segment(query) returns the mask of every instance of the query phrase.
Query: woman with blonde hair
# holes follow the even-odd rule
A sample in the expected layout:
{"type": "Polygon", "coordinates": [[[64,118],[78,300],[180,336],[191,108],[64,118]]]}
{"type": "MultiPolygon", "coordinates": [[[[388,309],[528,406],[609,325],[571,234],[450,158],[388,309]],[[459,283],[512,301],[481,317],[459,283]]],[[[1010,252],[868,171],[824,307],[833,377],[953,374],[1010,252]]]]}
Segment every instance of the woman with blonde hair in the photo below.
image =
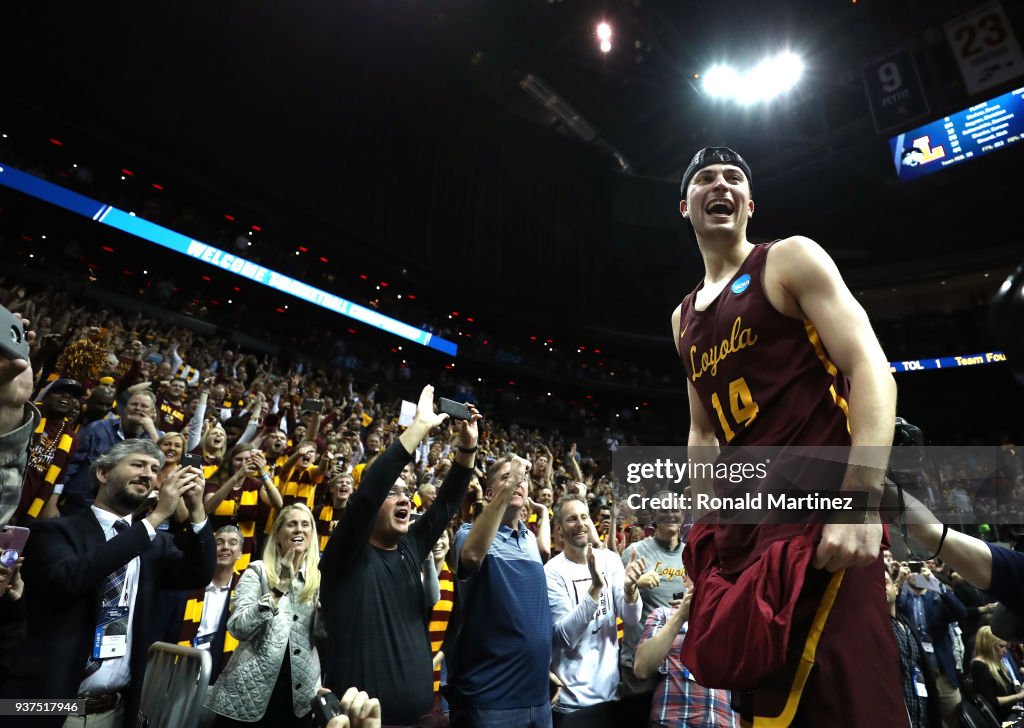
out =
{"type": "MultiPolygon", "coordinates": [[[[181,467],[181,458],[185,450],[185,438],[183,434],[176,432],[167,432],[156,441],[157,448],[164,454],[165,459],[164,464],[156,475],[155,485],[147,498],[134,515],[135,519],[140,520],[153,511],[156,506],[160,490],[167,478],[181,467]]],[[[184,523],[189,520],[187,507],[183,499],[178,502],[173,518],[179,523],[184,523]]]]}
{"type": "Polygon", "coordinates": [[[974,656],[971,662],[970,671],[976,692],[988,701],[1001,721],[1006,721],[1011,713],[1013,705],[1024,698],[1024,690],[1015,690],[1015,683],[1003,666],[1002,659],[1006,649],[1006,642],[995,636],[988,625],[978,629],[974,647],[974,656]]]}
{"type": "MultiPolygon", "coordinates": [[[[206,414],[209,392],[206,388],[209,384],[209,380],[203,383],[204,388],[200,393],[195,411],[187,428],[188,433],[187,452],[202,455],[204,460],[204,476],[209,480],[223,462],[229,441],[225,428],[215,417],[207,419],[206,414]]],[[[244,444],[252,441],[258,428],[264,406],[264,397],[260,394],[255,398],[248,421],[242,434],[236,444],[244,444]]]]}
{"type": "Polygon", "coordinates": [[[216,726],[236,728],[240,725],[294,728],[309,725],[310,701],[319,691],[321,670],[313,634],[320,587],[319,551],[316,546],[313,514],[301,503],[284,507],[275,520],[261,561],[253,562],[242,576],[235,590],[227,629],[240,643],[212,689],[205,704],[217,715],[216,726]]]}
{"type": "Polygon", "coordinates": [[[156,445],[163,453],[165,457],[164,464],[156,476],[156,490],[160,487],[171,473],[178,469],[181,458],[185,451],[186,439],[184,435],[178,432],[168,432],[157,440],[156,445]]]}
{"type": "Polygon", "coordinates": [[[203,429],[201,437],[197,438],[193,446],[191,435],[189,443],[192,447],[188,451],[203,456],[203,468],[206,479],[210,479],[222,464],[227,450],[228,437],[224,428],[218,421],[202,425],[203,429]]]}

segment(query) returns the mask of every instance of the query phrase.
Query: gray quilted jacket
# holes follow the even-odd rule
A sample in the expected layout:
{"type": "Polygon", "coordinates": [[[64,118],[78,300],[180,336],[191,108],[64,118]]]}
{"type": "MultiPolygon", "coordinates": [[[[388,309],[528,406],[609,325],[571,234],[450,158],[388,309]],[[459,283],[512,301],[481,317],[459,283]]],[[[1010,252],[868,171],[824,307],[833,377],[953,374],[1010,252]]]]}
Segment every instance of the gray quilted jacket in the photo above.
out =
{"type": "Polygon", "coordinates": [[[237,584],[232,601],[228,630],[240,643],[207,696],[205,705],[216,713],[239,721],[254,722],[263,717],[285,657],[291,660],[293,712],[301,717],[310,711],[310,701],[320,686],[321,665],[313,640],[313,628],[317,599],[307,602],[293,601],[291,591],[298,595],[302,585],[302,574],[297,575],[289,593],[280,598],[276,610],[272,604],[264,563],[258,560],[250,565],[237,584]]]}

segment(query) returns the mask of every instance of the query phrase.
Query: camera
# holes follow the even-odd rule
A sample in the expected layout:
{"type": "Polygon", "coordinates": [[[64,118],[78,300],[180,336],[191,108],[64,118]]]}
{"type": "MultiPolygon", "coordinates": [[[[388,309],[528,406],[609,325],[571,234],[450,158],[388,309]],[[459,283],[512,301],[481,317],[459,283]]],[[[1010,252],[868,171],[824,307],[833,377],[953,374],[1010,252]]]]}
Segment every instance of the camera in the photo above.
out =
{"type": "Polygon", "coordinates": [[[325,728],[331,719],[336,716],[341,715],[342,711],[340,703],[336,695],[332,691],[322,695],[318,695],[312,698],[310,702],[311,707],[315,724],[320,728],[325,728]]]}

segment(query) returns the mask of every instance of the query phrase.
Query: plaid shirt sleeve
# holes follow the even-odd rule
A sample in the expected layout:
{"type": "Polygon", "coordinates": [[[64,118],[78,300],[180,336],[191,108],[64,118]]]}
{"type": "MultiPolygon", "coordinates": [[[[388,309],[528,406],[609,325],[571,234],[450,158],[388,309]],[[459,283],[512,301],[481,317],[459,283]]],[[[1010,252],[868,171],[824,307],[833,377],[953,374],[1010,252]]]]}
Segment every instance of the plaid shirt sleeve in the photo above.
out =
{"type": "MultiPolygon", "coordinates": [[[[732,711],[729,691],[707,689],[695,682],[678,659],[685,629],[676,636],[671,649],[659,669],[664,679],[656,689],[652,702],[651,720],[653,724],[678,728],[739,728],[738,716],[732,711]]],[[[662,607],[653,611],[648,617],[641,642],[653,638],[666,624],[673,611],[669,608],[662,607]]]]}
{"type": "MultiPolygon", "coordinates": [[[[656,636],[665,625],[667,620],[668,612],[665,608],[660,607],[651,612],[645,624],[644,630],[638,644],[642,644],[656,636]]],[[[659,673],[663,675],[667,674],[666,661],[662,661],[662,663],[659,667],[659,673]]]]}
{"type": "Polygon", "coordinates": [[[26,404],[25,420],[21,426],[7,433],[0,435],[0,529],[8,524],[19,504],[23,481],[28,459],[28,445],[41,416],[38,411],[32,404],[26,404]]]}

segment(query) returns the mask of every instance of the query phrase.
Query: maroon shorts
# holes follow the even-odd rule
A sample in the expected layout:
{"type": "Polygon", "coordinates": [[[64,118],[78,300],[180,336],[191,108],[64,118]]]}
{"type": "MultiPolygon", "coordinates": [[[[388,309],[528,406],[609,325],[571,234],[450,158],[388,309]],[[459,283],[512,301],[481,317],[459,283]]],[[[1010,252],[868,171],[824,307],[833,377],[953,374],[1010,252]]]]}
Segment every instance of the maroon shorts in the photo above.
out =
{"type": "Polygon", "coordinates": [[[821,527],[808,527],[801,535],[767,544],[754,562],[736,577],[726,577],[719,568],[715,548],[715,527],[699,524],[692,529],[684,555],[685,566],[695,584],[687,635],[681,658],[698,682],[707,687],[731,690],[744,718],[755,726],[868,726],[872,728],[906,728],[908,722],[902,691],[898,657],[885,596],[881,557],[872,565],[829,574],[811,566],[821,527]]]}

